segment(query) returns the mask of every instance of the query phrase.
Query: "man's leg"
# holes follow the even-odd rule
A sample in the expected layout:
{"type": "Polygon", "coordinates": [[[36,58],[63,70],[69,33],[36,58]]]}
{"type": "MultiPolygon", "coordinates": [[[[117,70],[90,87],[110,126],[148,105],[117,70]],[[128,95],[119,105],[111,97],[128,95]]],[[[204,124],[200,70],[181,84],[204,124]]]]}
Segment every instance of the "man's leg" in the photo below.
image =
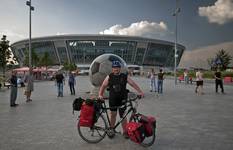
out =
{"type": "MultiPolygon", "coordinates": [[[[122,121],[121,126],[122,124],[123,134],[126,135],[127,135],[126,132],[127,132],[126,127],[127,122],[127,118],[124,118],[122,121]]],[[[124,115],[126,110],[126,107],[122,107],[124,108],[119,108],[119,114],[120,118],[123,118],[124,115]]]]}
{"type": "Polygon", "coordinates": [[[18,91],[17,87],[14,87],[14,94],[13,99],[13,103],[16,104],[17,94],[17,89],[18,91]]]}
{"type": "Polygon", "coordinates": [[[224,92],[223,83],[222,79],[220,82],[220,87],[223,94],[224,92]]]}
{"type": "Polygon", "coordinates": [[[26,102],[32,101],[30,100],[31,92],[29,89],[26,93],[26,102]]]}
{"type": "Polygon", "coordinates": [[[115,125],[117,113],[117,111],[110,111],[110,125],[112,129],[115,125]]]}
{"type": "Polygon", "coordinates": [[[215,84],[216,93],[218,93],[218,79],[217,81],[216,79],[215,84]]]}
{"type": "Polygon", "coordinates": [[[70,90],[71,96],[73,94],[72,83],[69,83],[70,90]]]}
{"type": "Polygon", "coordinates": [[[73,93],[74,96],[75,94],[75,90],[74,83],[72,83],[73,93]]]}
{"type": "Polygon", "coordinates": [[[63,83],[59,84],[61,85],[61,97],[63,97],[63,83]]]}
{"type": "Polygon", "coordinates": [[[151,88],[150,92],[154,91],[153,90],[153,80],[151,78],[150,83],[150,90],[151,88]]]}
{"type": "Polygon", "coordinates": [[[60,83],[57,83],[57,87],[58,97],[60,96],[60,83]]]}
{"type": "Polygon", "coordinates": [[[160,85],[161,83],[160,87],[161,85],[161,93],[163,93],[163,80],[159,81],[161,82],[160,85]]]}
{"type": "Polygon", "coordinates": [[[14,87],[11,87],[10,98],[10,106],[13,106],[15,104],[14,101],[14,87]]]}
{"type": "Polygon", "coordinates": [[[156,83],[156,78],[154,81],[154,90],[156,93],[157,89],[156,86],[157,88],[156,83]]]}

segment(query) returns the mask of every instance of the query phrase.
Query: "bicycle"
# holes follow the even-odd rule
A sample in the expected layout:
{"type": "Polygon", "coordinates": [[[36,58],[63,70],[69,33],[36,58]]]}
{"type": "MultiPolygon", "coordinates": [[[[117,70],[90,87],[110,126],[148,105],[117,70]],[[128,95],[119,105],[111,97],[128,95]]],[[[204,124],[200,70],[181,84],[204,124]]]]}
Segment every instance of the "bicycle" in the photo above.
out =
{"type": "MultiPolygon", "coordinates": [[[[106,135],[106,134],[110,137],[115,130],[127,116],[131,113],[130,117],[129,122],[139,122],[139,115],[141,115],[137,113],[137,109],[138,103],[136,100],[141,98],[141,97],[133,93],[134,94],[133,98],[128,98],[124,105],[122,106],[125,107],[125,105],[127,109],[124,114],[122,118],[120,118],[120,120],[116,122],[115,126],[112,129],[110,126],[110,118],[107,112],[110,108],[111,107],[107,107],[105,101],[96,100],[96,102],[100,104],[101,108],[99,112],[97,113],[97,117],[95,122],[93,126],[91,127],[84,127],[79,125],[79,121],[77,125],[78,131],[78,132],[81,138],[88,143],[97,143],[104,139],[106,135]],[[106,120],[107,117],[107,122],[106,120]]],[[[151,137],[146,137],[142,143],[139,144],[145,147],[147,147],[153,145],[156,135],[156,127],[152,128],[153,134],[151,137]]],[[[121,107],[116,107],[119,108],[121,107]]]]}

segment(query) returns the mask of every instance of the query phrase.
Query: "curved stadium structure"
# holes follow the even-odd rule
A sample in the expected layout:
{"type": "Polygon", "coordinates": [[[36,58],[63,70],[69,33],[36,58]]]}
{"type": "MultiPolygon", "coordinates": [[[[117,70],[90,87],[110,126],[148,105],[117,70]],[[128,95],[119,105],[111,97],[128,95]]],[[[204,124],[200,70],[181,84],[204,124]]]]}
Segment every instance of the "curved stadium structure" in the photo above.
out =
{"type": "MultiPolygon", "coordinates": [[[[125,60],[127,64],[134,64],[142,66],[161,66],[170,68],[174,68],[174,43],[166,41],[160,40],[141,37],[131,36],[105,35],[60,35],[58,36],[48,36],[44,37],[32,38],[32,48],[39,56],[44,54],[44,52],[48,52],[50,56],[53,60],[54,65],[58,64],[62,64],[67,61],[77,64],[89,64],[98,56],[105,53],[112,53],[117,55],[121,57],[125,60]]],[[[25,57],[25,53],[29,46],[29,40],[27,39],[16,42],[11,45],[12,52],[18,57],[18,59],[21,66],[25,57]]],[[[177,46],[177,55],[178,53],[177,66],[179,63],[185,47],[179,44],[177,46]]]]}

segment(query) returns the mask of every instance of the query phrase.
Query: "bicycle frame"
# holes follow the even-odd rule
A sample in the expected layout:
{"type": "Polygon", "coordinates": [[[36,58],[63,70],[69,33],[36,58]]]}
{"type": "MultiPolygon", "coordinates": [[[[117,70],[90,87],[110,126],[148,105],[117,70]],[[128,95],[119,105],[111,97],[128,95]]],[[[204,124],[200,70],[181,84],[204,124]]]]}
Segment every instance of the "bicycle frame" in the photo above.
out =
{"type": "MultiPolygon", "coordinates": [[[[105,113],[106,114],[108,125],[107,123],[109,130],[110,128],[112,129],[116,129],[123,121],[128,115],[130,112],[131,114],[131,116],[137,112],[136,108],[134,107],[133,106],[132,101],[127,101],[125,105],[126,108],[129,108],[127,112],[125,113],[124,114],[122,118],[120,118],[120,120],[116,122],[115,126],[112,128],[111,127],[109,114],[108,114],[107,110],[110,110],[110,107],[107,107],[105,101],[104,101],[102,106],[103,106],[101,111],[99,115],[101,115],[105,113]],[[128,106],[127,104],[128,102],[128,106]]],[[[113,107],[116,108],[120,108],[123,106],[118,106],[120,107],[113,107]]]]}

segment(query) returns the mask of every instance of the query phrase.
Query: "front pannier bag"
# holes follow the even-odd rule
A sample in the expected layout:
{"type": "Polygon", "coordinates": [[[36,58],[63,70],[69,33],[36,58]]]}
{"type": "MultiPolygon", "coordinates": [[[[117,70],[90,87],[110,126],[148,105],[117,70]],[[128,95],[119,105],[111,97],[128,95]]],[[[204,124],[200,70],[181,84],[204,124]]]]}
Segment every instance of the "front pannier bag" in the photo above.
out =
{"type": "Polygon", "coordinates": [[[155,130],[156,126],[156,120],[155,118],[151,116],[147,116],[141,115],[141,117],[139,121],[140,122],[141,122],[145,129],[145,136],[148,137],[152,136],[153,134],[153,130],[155,130]]]}
{"type": "Polygon", "coordinates": [[[143,123],[132,122],[128,122],[130,123],[127,123],[126,127],[129,138],[134,142],[139,143],[139,144],[142,143],[145,137],[144,133],[145,133],[144,129],[145,130],[142,124],[143,123]]]}

